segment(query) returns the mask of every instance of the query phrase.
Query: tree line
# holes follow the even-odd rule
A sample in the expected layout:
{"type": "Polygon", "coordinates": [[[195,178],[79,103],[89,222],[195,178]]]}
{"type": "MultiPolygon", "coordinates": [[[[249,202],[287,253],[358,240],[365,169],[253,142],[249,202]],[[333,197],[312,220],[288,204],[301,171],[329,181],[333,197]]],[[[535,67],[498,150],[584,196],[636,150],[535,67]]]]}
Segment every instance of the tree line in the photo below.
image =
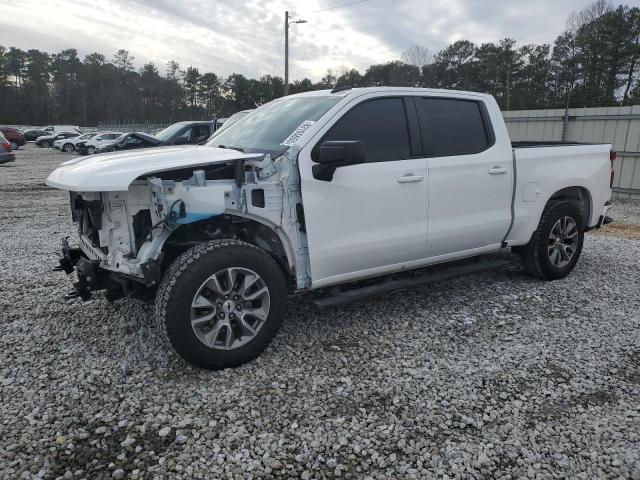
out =
{"type": "MultiPolygon", "coordinates": [[[[289,92],[293,93],[333,87],[337,84],[356,86],[417,86],[478,91],[494,94],[502,110],[626,105],[640,103],[640,8],[623,5],[615,7],[606,0],[597,0],[585,9],[570,16],[566,29],[552,44],[516,46],[516,40],[508,39],[478,45],[466,40],[460,40],[435,53],[419,45],[406,49],[401,59],[371,66],[362,73],[356,69],[330,70],[316,83],[307,78],[291,82],[289,92]]],[[[81,60],[76,49],[68,49],[52,54],[34,49],[25,51],[18,48],[0,46],[0,123],[19,124],[67,123],[93,126],[100,122],[166,122],[227,116],[239,110],[250,109],[283,95],[285,81],[279,76],[265,75],[256,80],[236,73],[224,78],[212,72],[202,73],[193,66],[182,69],[179,63],[170,60],[161,73],[157,65],[149,62],[136,71],[133,57],[122,48],[110,60],[101,53],[91,53],[81,60]]]]}

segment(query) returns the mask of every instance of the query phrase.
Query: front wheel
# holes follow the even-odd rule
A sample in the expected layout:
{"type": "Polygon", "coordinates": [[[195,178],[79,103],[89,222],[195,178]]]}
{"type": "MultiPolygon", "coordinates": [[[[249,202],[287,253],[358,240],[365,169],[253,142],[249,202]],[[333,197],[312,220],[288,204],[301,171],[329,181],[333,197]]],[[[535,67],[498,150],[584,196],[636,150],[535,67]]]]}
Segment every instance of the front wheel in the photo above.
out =
{"type": "Polygon", "coordinates": [[[156,318],[170,343],[179,355],[194,366],[210,370],[238,366],[254,359],[267,347],[280,328],[284,312],[287,291],[285,278],[279,266],[267,253],[247,243],[235,240],[216,240],[196,246],[178,257],[164,275],[156,297],[156,318]]]}
{"type": "Polygon", "coordinates": [[[96,150],[95,147],[91,146],[90,145],[87,149],[87,154],[91,155],[95,154],[96,150]]]}
{"type": "Polygon", "coordinates": [[[70,152],[74,151],[74,147],[73,144],[69,143],[67,143],[63,145],[62,151],[65,152],[70,152]]]}
{"type": "Polygon", "coordinates": [[[43,141],[40,146],[44,148],[48,148],[50,145],[51,144],[47,141],[43,141]]]}
{"type": "Polygon", "coordinates": [[[526,269],[530,274],[547,280],[553,280],[565,277],[573,270],[581,254],[584,238],[584,222],[581,211],[576,205],[566,202],[557,202],[549,204],[543,213],[537,229],[534,233],[530,241],[522,250],[523,261],[526,269]]]}

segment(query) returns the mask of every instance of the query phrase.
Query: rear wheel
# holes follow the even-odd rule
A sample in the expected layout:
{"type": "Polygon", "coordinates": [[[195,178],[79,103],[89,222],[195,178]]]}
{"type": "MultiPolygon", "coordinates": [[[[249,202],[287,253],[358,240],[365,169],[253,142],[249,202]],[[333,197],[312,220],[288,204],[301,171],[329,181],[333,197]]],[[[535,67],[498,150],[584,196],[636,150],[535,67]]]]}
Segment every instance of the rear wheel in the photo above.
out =
{"type": "Polygon", "coordinates": [[[582,249],[584,237],[584,221],[580,210],[576,205],[566,202],[557,202],[549,204],[543,213],[539,224],[530,241],[522,250],[522,256],[526,270],[532,275],[548,280],[563,278],[572,271],[580,256],[582,249]]]}
{"type": "Polygon", "coordinates": [[[65,152],[70,152],[74,151],[74,147],[73,144],[69,143],[65,143],[63,146],[62,151],[65,152]]]}
{"type": "Polygon", "coordinates": [[[281,326],[286,297],[286,282],[281,269],[273,259],[263,251],[249,244],[234,240],[216,240],[192,248],[176,259],[164,276],[156,296],[156,317],[169,342],[179,355],[188,362],[198,367],[213,370],[241,365],[257,357],[269,344],[281,326]]]}

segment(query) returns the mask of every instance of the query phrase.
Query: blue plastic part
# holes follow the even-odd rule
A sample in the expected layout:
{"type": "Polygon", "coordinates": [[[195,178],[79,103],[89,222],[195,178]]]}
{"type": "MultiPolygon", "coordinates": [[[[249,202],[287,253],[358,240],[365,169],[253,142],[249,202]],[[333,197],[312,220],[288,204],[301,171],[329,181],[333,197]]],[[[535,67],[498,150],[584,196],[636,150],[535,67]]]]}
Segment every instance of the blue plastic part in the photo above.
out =
{"type": "Polygon", "coordinates": [[[188,224],[193,223],[213,217],[221,215],[223,213],[189,213],[184,217],[178,218],[175,223],[178,224],[188,224]]]}

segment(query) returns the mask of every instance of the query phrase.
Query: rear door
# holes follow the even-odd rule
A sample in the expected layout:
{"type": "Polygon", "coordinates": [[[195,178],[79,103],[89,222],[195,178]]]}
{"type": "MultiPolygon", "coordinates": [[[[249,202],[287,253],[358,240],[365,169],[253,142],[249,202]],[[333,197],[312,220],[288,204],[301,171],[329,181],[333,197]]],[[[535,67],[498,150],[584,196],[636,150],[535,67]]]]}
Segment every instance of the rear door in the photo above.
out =
{"type": "Polygon", "coordinates": [[[416,120],[408,122],[408,115],[415,119],[415,109],[407,111],[406,99],[402,97],[364,97],[340,117],[329,122],[299,154],[302,182],[302,191],[312,276],[314,287],[380,272],[386,268],[422,258],[425,249],[427,229],[427,175],[426,160],[419,156],[419,133],[416,120]],[[367,163],[337,168],[331,181],[315,180],[312,171],[314,152],[322,142],[334,140],[363,141],[367,163]],[[412,136],[409,132],[411,125],[416,126],[412,136]]]}
{"type": "Polygon", "coordinates": [[[513,182],[513,163],[508,149],[501,143],[497,143],[488,110],[482,100],[475,101],[467,98],[415,97],[422,134],[423,148],[428,158],[429,184],[429,230],[426,256],[431,257],[499,246],[508,231],[511,219],[511,201],[513,182]]]}

